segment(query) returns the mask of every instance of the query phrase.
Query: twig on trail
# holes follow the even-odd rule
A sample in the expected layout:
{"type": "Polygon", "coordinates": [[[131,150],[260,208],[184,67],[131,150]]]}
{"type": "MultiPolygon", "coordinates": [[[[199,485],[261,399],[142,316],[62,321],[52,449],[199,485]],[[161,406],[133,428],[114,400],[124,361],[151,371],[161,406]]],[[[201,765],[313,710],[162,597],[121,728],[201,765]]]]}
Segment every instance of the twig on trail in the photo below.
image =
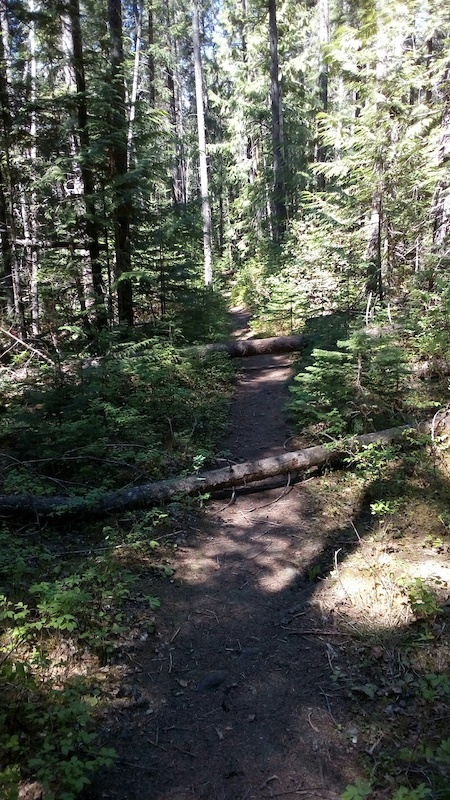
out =
{"type": "Polygon", "coordinates": [[[177,730],[181,731],[190,732],[191,730],[190,728],[173,725],[173,726],[168,727],[163,729],[163,730],[165,733],[173,730],[177,730]]]}
{"type": "Polygon", "coordinates": [[[159,744],[154,744],[156,743],[149,739],[145,740],[151,745],[165,752],[167,752],[167,748],[159,744]]]}
{"type": "Polygon", "coordinates": [[[128,762],[124,760],[115,761],[122,766],[124,766],[143,770],[149,772],[154,772],[154,767],[148,767],[144,765],[138,764],[139,763],[128,762]]]}
{"type": "Polygon", "coordinates": [[[275,780],[277,780],[280,782],[281,782],[279,777],[276,775],[272,775],[272,776],[268,778],[259,786],[258,791],[260,791],[264,788],[271,782],[275,780]]]}
{"type": "Polygon", "coordinates": [[[254,541],[269,533],[269,530],[265,530],[256,536],[250,537],[250,541],[254,541]]]}
{"type": "Polygon", "coordinates": [[[311,727],[316,733],[320,733],[320,730],[316,727],[314,725],[311,721],[312,710],[311,710],[308,715],[307,720],[311,727]]]}
{"type": "MultiPolygon", "coordinates": [[[[251,579],[252,578],[248,578],[240,587],[239,585],[239,590],[241,590],[246,586],[248,585],[251,579]]],[[[254,577],[257,577],[263,570],[264,569],[260,569],[255,575],[254,577]]]]}
{"type": "Polygon", "coordinates": [[[286,790],[275,793],[271,793],[270,798],[284,796],[292,794],[303,795],[308,795],[311,797],[310,793],[314,791],[325,792],[329,793],[333,791],[325,788],[326,787],[314,787],[307,789],[301,789],[301,785],[291,790],[286,790]]]}
{"type": "Polygon", "coordinates": [[[288,477],[286,485],[281,493],[275,500],[263,505],[254,507],[249,509],[249,513],[254,512],[252,511],[258,510],[269,507],[275,504],[280,500],[287,494],[291,484],[291,473],[288,473],[288,477]]]}
{"type": "Polygon", "coordinates": [[[169,675],[172,671],[173,665],[173,660],[172,653],[169,652],[169,670],[168,668],[169,675]]]}
{"type": "Polygon", "coordinates": [[[172,643],[176,637],[180,632],[181,631],[181,627],[179,627],[172,636],[169,641],[169,643],[172,643]]]}
{"type": "Polygon", "coordinates": [[[221,513],[229,507],[235,503],[236,495],[236,491],[234,487],[233,486],[231,499],[229,501],[225,506],[220,509],[219,508],[219,513],[221,513]]]}
{"type": "Polygon", "coordinates": [[[328,713],[332,721],[336,728],[338,727],[338,724],[335,719],[332,713],[328,697],[330,696],[321,688],[323,687],[319,687],[321,693],[325,698],[327,706],[328,713]]]}
{"type": "Polygon", "coordinates": [[[356,534],[357,538],[359,542],[360,544],[361,542],[361,538],[359,533],[356,527],[353,522],[353,520],[350,520],[350,522],[356,534]]]}
{"type": "Polygon", "coordinates": [[[218,624],[220,624],[217,614],[212,610],[208,609],[205,609],[204,611],[212,615],[215,619],[218,624]]]}
{"type": "Polygon", "coordinates": [[[329,631],[317,629],[300,630],[294,629],[295,630],[290,629],[285,626],[281,625],[282,629],[287,630],[289,635],[315,635],[338,636],[344,636],[345,634],[340,631],[329,631]]]}
{"type": "Polygon", "coordinates": [[[268,550],[272,545],[273,542],[271,540],[266,547],[263,550],[256,554],[249,556],[249,559],[247,560],[251,560],[254,559],[258,557],[268,550]]]}
{"type": "Polygon", "coordinates": [[[171,746],[176,750],[181,753],[189,756],[193,758],[197,758],[197,755],[191,752],[178,747],[179,746],[173,745],[171,746]]]}

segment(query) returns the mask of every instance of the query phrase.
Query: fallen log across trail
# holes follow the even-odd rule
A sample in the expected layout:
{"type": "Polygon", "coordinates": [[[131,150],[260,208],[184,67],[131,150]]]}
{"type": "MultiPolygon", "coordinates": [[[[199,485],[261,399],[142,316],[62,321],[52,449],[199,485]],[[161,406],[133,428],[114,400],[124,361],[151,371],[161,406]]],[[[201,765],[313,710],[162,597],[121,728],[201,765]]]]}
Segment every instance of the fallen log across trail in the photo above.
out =
{"type": "Polygon", "coordinates": [[[249,484],[279,475],[295,473],[348,457],[352,452],[374,443],[385,444],[400,440],[406,431],[417,431],[434,434],[434,422],[428,422],[415,427],[406,425],[364,435],[326,446],[320,445],[271,457],[239,464],[231,464],[227,467],[185,477],[179,477],[119,490],[102,495],[97,492],[94,497],[49,496],[44,497],[5,495],[0,495],[0,514],[14,513],[34,517],[53,515],[57,518],[72,515],[102,515],[155,505],[181,495],[195,496],[229,488],[249,486],[249,484]]]}
{"type": "Polygon", "coordinates": [[[212,352],[222,352],[226,353],[231,357],[244,357],[268,354],[279,354],[292,352],[302,350],[313,341],[310,336],[292,334],[290,335],[258,339],[240,339],[183,348],[184,352],[195,352],[201,355],[206,355],[212,352]]]}

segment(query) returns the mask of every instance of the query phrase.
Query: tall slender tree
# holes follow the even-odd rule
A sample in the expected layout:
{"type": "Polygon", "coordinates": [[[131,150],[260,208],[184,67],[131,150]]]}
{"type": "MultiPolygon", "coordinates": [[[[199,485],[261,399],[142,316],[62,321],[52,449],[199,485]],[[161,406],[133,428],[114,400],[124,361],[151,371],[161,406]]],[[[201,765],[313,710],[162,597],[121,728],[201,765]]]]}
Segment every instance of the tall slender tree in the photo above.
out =
{"type": "Polygon", "coordinates": [[[204,281],[206,286],[211,285],[213,276],[212,269],[212,227],[206,146],[206,135],[203,94],[203,78],[200,39],[199,8],[197,0],[193,0],[192,7],[192,27],[196,106],[198,137],[200,190],[202,213],[204,260],[204,281]]]}
{"type": "Polygon", "coordinates": [[[276,0],[269,0],[268,6],[269,10],[270,73],[270,90],[272,126],[273,172],[273,214],[272,225],[273,237],[276,242],[280,242],[286,228],[285,166],[285,161],[283,127],[282,99],[279,72],[277,11],[276,0]]]}
{"type": "MultiPolygon", "coordinates": [[[[38,277],[39,258],[38,231],[38,201],[36,187],[34,183],[31,187],[30,199],[28,209],[28,221],[30,240],[29,256],[30,274],[31,320],[31,330],[34,336],[39,333],[39,325],[40,311],[38,277]]],[[[30,145],[29,152],[29,160],[34,178],[37,178],[37,136],[38,130],[36,102],[37,92],[37,56],[36,15],[37,8],[35,0],[29,0],[30,25],[29,30],[29,59],[30,81],[30,102],[31,108],[29,128],[30,145]]]]}
{"type": "Polygon", "coordinates": [[[95,199],[96,192],[90,147],[90,138],[88,124],[87,89],[86,85],[83,46],[80,19],[80,9],[79,0],[68,0],[68,18],[71,42],[71,54],[76,90],[77,134],[74,140],[75,147],[79,151],[75,154],[78,161],[81,178],[85,212],[84,226],[86,246],[90,261],[91,278],[94,295],[94,310],[96,325],[100,328],[104,327],[107,321],[101,261],[100,260],[100,234],[95,199]]]}
{"type": "Polygon", "coordinates": [[[1,125],[1,139],[3,156],[0,160],[0,230],[1,248],[3,263],[3,281],[7,315],[11,321],[14,317],[14,313],[19,310],[19,299],[14,291],[14,273],[17,277],[18,270],[14,232],[15,228],[12,208],[11,145],[11,133],[12,125],[9,99],[5,39],[8,33],[5,2],[2,0],[0,7],[0,91],[1,125]]]}
{"type": "Polygon", "coordinates": [[[125,98],[123,37],[122,20],[122,9],[120,0],[108,0],[108,19],[110,42],[111,84],[111,127],[110,170],[113,194],[113,211],[115,254],[115,277],[117,288],[118,320],[123,324],[133,326],[133,307],[132,284],[130,275],[131,269],[131,208],[130,185],[128,177],[127,155],[128,149],[128,128],[125,98]]]}

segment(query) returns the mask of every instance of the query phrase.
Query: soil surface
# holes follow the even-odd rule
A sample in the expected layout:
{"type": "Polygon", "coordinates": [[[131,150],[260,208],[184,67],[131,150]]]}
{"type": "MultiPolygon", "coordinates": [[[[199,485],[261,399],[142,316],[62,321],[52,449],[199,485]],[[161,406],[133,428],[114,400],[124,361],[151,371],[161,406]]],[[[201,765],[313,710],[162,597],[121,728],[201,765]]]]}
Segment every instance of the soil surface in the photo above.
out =
{"type": "MultiPolygon", "coordinates": [[[[154,634],[140,625],[122,656],[122,682],[113,709],[108,712],[101,738],[103,744],[115,747],[120,757],[113,769],[98,777],[89,791],[89,798],[119,800],[259,800],[276,797],[338,800],[346,786],[358,777],[347,709],[331,673],[339,659],[340,632],[315,598],[314,564],[318,564],[327,542],[327,523],[320,520],[308,483],[267,485],[211,502],[203,515],[180,515],[174,575],[149,588],[161,598],[154,634]]],[[[288,356],[259,356],[241,360],[242,370],[231,411],[231,432],[223,447],[232,462],[279,454],[294,444],[283,411],[292,374],[288,356]]],[[[248,316],[242,311],[234,311],[236,335],[245,336],[248,316]]]]}

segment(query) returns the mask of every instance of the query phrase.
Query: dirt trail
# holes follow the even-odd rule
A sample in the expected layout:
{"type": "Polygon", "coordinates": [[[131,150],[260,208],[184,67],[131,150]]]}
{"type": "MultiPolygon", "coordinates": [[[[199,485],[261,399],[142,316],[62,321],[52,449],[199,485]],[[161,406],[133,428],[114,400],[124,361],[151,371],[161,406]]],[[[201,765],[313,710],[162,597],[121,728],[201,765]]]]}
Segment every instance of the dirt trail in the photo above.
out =
{"type": "MultiPolygon", "coordinates": [[[[340,635],[314,598],[316,585],[310,573],[324,549],[327,535],[309,483],[289,487],[238,493],[233,505],[224,500],[211,502],[204,516],[181,520],[173,582],[164,581],[156,588],[161,600],[156,636],[137,630],[123,660],[124,687],[105,726],[104,740],[118,750],[120,761],[111,772],[96,780],[88,797],[118,800],[259,800],[272,797],[326,798],[335,800],[356,776],[343,705],[336,684],[331,681],[332,668],[339,660],[340,635]]],[[[291,373],[287,356],[264,356],[246,360],[243,366],[255,368],[242,374],[232,410],[232,431],[225,445],[233,461],[281,453],[290,434],[282,412],[291,373]]],[[[242,312],[234,318],[243,335],[246,319],[242,312]]]]}

